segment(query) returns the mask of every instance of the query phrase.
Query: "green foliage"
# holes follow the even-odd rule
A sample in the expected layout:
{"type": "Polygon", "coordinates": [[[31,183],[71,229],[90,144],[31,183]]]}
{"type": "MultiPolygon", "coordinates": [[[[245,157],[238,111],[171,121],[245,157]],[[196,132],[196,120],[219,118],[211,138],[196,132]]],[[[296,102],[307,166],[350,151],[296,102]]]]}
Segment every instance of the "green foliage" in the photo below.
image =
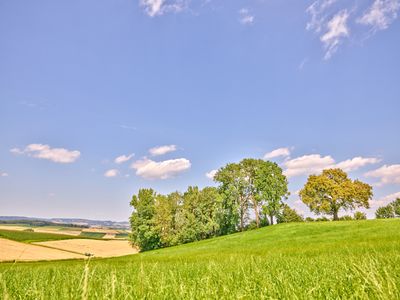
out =
{"type": "Polygon", "coordinates": [[[394,218],[395,216],[395,214],[392,206],[390,205],[386,205],[388,206],[380,207],[378,208],[375,213],[377,219],[383,219],[394,218]]]}
{"type": "MultiPolygon", "coordinates": [[[[220,169],[213,179],[220,184],[219,188],[225,202],[229,204],[229,215],[234,217],[228,219],[232,222],[227,224],[231,232],[234,226],[241,231],[244,229],[248,221],[249,209],[253,210],[257,227],[260,227],[263,216],[269,216],[271,226],[273,223],[273,219],[278,216],[281,208],[282,200],[288,196],[287,180],[283,173],[281,168],[275,163],[258,159],[245,159],[236,165],[231,163],[220,169]]],[[[221,227],[225,232],[229,231],[221,227]]]]}
{"type": "Polygon", "coordinates": [[[282,207],[281,211],[278,216],[277,221],[279,223],[285,223],[298,222],[302,222],[304,221],[303,217],[296,212],[297,211],[291,208],[286,204],[285,203],[282,207]]]}
{"type": "Polygon", "coordinates": [[[371,186],[358,180],[351,180],[343,170],[339,169],[328,169],[323,171],[321,175],[313,175],[309,176],[307,183],[300,192],[300,199],[309,207],[311,211],[317,214],[323,214],[332,215],[334,220],[339,220],[338,213],[340,209],[351,210],[360,207],[369,208],[369,201],[373,195],[371,186]]]}
{"type": "Polygon", "coordinates": [[[161,244],[160,237],[154,222],[155,210],[155,203],[156,193],[151,189],[140,189],[138,195],[133,196],[130,204],[134,208],[134,212],[132,214],[130,218],[131,228],[131,240],[133,244],[137,246],[143,251],[160,248],[161,244]]]}
{"type": "Polygon", "coordinates": [[[315,221],[314,218],[310,217],[306,217],[305,220],[305,222],[314,222],[315,221]]]}
{"type": "Polygon", "coordinates": [[[68,235],[59,234],[45,233],[36,232],[28,231],[23,230],[25,231],[10,230],[0,229],[0,238],[4,238],[21,242],[28,242],[26,243],[37,242],[48,241],[59,240],[72,239],[79,238],[79,237],[68,235]]]}
{"type": "Polygon", "coordinates": [[[366,220],[367,218],[366,214],[362,212],[358,211],[357,210],[354,214],[354,220],[366,220]]]}
{"type": "Polygon", "coordinates": [[[372,220],[354,222],[299,223],[283,224],[159,250],[118,258],[49,262],[0,264],[0,298],[5,299],[167,299],[400,299],[400,219],[372,220]]]}
{"type": "Polygon", "coordinates": [[[201,190],[197,187],[189,187],[187,191],[183,194],[176,192],[166,195],[157,194],[152,190],[140,190],[138,196],[134,196],[131,203],[135,210],[132,214],[131,219],[131,226],[132,230],[131,239],[132,243],[137,246],[143,251],[176,245],[204,239],[219,235],[220,229],[221,216],[223,209],[221,196],[216,188],[208,187],[201,190]]]}
{"type": "Polygon", "coordinates": [[[344,221],[349,221],[354,220],[352,216],[348,215],[345,215],[341,217],[340,216],[339,220],[344,221]]]}

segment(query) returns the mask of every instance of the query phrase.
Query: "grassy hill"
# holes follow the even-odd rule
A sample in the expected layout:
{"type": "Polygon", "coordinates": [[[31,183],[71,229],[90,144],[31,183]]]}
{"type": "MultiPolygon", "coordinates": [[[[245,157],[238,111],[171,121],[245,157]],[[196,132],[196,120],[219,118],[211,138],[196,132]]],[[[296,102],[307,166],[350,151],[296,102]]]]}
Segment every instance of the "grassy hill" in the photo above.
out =
{"type": "Polygon", "coordinates": [[[265,298],[282,299],[308,299],[312,298],[335,299],[400,299],[400,220],[385,220],[284,224],[170,248],[119,258],[92,260],[90,262],[74,261],[6,264],[0,264],[0,296],[21,299],[134,299],[140,298],[157,299],[174,299],[178,298],[197,299],[261,299],[265,298]]]}

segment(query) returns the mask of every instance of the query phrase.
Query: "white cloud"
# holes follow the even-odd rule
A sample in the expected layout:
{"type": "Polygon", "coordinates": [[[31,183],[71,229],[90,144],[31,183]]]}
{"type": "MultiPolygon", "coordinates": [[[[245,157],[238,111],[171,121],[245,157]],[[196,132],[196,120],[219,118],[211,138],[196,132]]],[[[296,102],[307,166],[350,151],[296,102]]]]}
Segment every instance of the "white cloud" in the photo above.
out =
{"type": "Polygon", "coordinates": [[[244,25],[249,25],[253,24],[255,19],[254,15],[252,15],[248,9],[244,8],[243,8],[239,10],[239,22],[244,25]]]}
{"type": "Polygon", "coordinates": [[[375,170],[365,173],[366,178],[367,177],[373,178],[377,178],[380,180],[377,185],[380,186],[387,184],[393,183],[394,184],[400,184],[400,164],[396,164],[398,165],[385,165],[375,170]]]}
{"type": "Polygon", "coordinates": [[[212,171],[208,172],[205,174],[207,178],[211,179],[212,180],[213,180],[215,176],[218,171],[219,170],[210,170],[212,171]]]}
{"type": "Polygon", "coordinates": [[[137,175],[146,179],[167,179],[175,176],[191,168],[191,162],[184,158],[174,159],[158,162],[145,158],[137,161],[132,164],[132,168],[136,170],[136,175],[137,175]]]}
{"type": "Polygon", "coordinates": [[[318,154],[313,154],[311,155],[305,155],[300,157],[285,161],[284,164],[285,169],[284,172],[286,176],[290,177],[302,175],[307,175],[319,173],[328,168],[339,168],[347,172],[358,170],[360,168],[370,164],[375,164],[381,161],[380,159],[376,158],[372,158],[356,157],[337,163],[335,161],[330,155],[322,157],[322,156],[318,154]]]}
{"type": "Polygon", "coordinates": [[[321,155],[317,154],[310,155],[306,155],[293,159],[289,160],[284,163],[285,168],[284,174],[288,177],[318,173],[327,168],[331,168],[335,163],[334,159],[330,156],[326,156],[322,157],[321,155]]]}
{"type": "Polygon", "coordinates": [[[341,162],[336,165],[336,167],[341,169],[345,171],[346,172],[354,171],[360,168],[370,164],[375,164],[380,162],[381,160],[377,158],[370,158],[356,157],[352,158],[354,159],[349,159],[341,162]]]}
{"type": "Polygon", "coordinates": [[[400,192],[396,192],[396,193],[391,194],[383,197],[377,200],[371,200],[370,203],[370,207],[373,208],[377,208],[381,206],[384,206],[397,199],[398,198],[400,198],[400,192]]]}
{"type": "Polygon", "coordinates": [[[147,14],[151,17],[163,15],[163,14],[171,12],[180,12],[184,10],[188,5],[189,0],[140,0],[140,6],[142,6],[147,14]]]}
{"type": "Polygon", "coordinates": [[[158,156],[166,154],[172,152],[176,151],[177,149],[176,145],[164,145],[166,146],[161,146],[155,147],[150,149],[149,152],[152,156],[158,156]]]}
{"type": "Polygon", "coordinates": [[[4,172],[0,172],[0,177],[5,177],[9,176],[8,173],[4,172]]]}
{"type": "Polygon", "coordinates": [[[134,155],[134,153],[127,155],[123,155],[119,156],[116,158],[115,158],[114,162],[118,164],[121,164],[130,160],[134,155]]]}
{"type": "Polygon", "coordinates": [[[266,160],[278,157],[286,157],[290,156],[290,149],[288,148],[278,148],[264,155],[264,159],[266,160]]]}
{"type": "Polygon", "coordinates": [[[357,21],[359,23],[364,25],[371,26],[373,33],[379,30],[383,30],[388,28],[391,23],[398,17],[398,11],[400,8],[400,0],[375,0],[371,6],[368,9],[357,21]]]}
{"type": "Polygon", "coordinates": [[[23,150],[16,148],[11,149],[10,152],[14,154],[25,154],[31,157],[45,159],[58,163],[71,163],[77,160],[80,156],[80,152],[76,150],[71,151],[67,149],[61,148],[52,148],[48,145],[40,144],[31,144],[27,146],[23,150]]]}
{"type": "Polygon", "coordinates": [[[109,169],[111,170],[107,170],[104,174],[104,176],[109,178],[112,177],[116,177],[119,173],[120,172],[116,169],[109,169]]]}
{"type": "Polygon", "coordinates": [[[324,45],[325,50],[326,50],[325,54],[324,59],[330,59],[337,50],[342,41],[342,39],[349,36],[350,32],[347,23],[349,16],[347,9],[341,11],[334,15],[326,25],[326,32],[319,38],[324,45]]]}

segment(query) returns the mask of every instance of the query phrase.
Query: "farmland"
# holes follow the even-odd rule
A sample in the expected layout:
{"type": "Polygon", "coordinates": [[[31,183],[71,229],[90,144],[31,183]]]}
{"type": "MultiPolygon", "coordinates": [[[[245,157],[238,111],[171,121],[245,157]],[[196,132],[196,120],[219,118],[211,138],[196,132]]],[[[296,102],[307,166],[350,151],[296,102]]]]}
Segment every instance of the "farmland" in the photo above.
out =
{"type": "Polygon", "coordinates": [[[129,299],[146,298],[169,299],[183,298],[198,299],[211,299],[242,298],[246,299],[273,298],[307,299],[311,298],[396,299],[400,298],[400,219],[378,220],[283,224],[164,249],[146,252],[135,255],[116,258],[51,262],[20,263],[14,264],[4,263],[0,265],[0,294],[19,299],[81,299],[129,299]]]}

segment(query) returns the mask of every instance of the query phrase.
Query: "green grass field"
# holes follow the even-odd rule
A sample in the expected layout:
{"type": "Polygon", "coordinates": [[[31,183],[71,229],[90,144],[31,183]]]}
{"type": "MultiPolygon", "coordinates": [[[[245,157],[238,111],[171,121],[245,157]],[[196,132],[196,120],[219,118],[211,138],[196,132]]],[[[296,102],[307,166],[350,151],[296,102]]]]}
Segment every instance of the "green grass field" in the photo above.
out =
{"type": "Polygon", "coordinates": [[[16,241],[29,243],[46,241],[61,240],[79,238],[79,237],[68,235],[59,234],[45,233],[25,231],[11,230],[0,229],[0,238],[4,238],[16,241]]]}
{"type": "Polygon", "coordinates": [[[30,263],[0,264],[0,297],[12,299],[196,299],[400,299],[400,219],[389,220],[351,221],[291,224],[282,224],[256,230],[126,257],[85,261],[69,261],[30,263]]]}
{"type": "Polygon", "coordinates": [[[97,232],[81,232],[79,236],[81,237],[94,238],[99,239],[103,238],[106,234],[105,233],[97,232]]]}

